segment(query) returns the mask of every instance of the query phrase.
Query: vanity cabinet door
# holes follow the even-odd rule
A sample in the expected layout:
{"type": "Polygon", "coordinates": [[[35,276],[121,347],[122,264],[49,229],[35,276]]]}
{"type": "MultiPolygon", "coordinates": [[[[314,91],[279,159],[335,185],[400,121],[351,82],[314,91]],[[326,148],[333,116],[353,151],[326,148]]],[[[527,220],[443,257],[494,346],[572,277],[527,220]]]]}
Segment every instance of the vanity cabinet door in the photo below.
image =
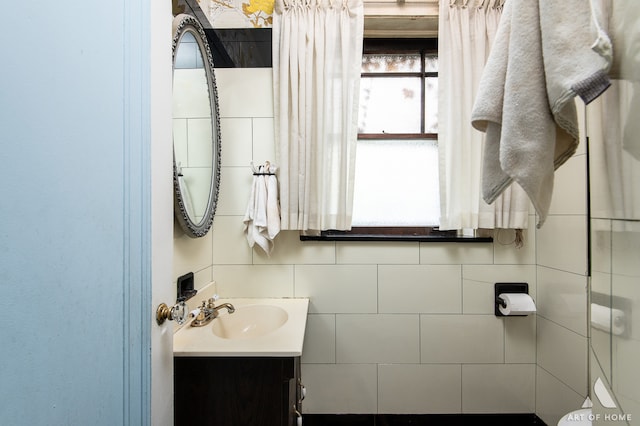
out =
{"type": "Polygon", "coordinates": [[[175,408],[174,421],[175,426],[187,425],[242,426],[289,426],[297,424],[296,403],[298,402],[300,362],[298,357],[276,358],[202,357],[174,357],[175,408]]]}

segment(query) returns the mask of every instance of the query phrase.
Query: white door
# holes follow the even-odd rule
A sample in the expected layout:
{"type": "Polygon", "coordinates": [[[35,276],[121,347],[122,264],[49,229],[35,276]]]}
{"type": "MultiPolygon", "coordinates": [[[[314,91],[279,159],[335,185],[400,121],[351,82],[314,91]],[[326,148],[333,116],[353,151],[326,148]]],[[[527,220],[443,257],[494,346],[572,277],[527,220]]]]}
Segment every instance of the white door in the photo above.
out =
{"type": "MultiPolygon", "coordinates": [[[[153,293],[151,305],[154,311],[161,302],[171,306],[176,301],[176,284],[173,280],[173,179],[172,112],[171,96],[172,80],[172,20],[171,3],[167,1],[152,1],[151,8],[151,135],[152,211],[152,263],[153,293]]],[[[156,426],[173,426],[173,322],[168,321],[159,326],[152,320],[151,333],[152,347],[151,380],[151,425],[156,426]]]]}

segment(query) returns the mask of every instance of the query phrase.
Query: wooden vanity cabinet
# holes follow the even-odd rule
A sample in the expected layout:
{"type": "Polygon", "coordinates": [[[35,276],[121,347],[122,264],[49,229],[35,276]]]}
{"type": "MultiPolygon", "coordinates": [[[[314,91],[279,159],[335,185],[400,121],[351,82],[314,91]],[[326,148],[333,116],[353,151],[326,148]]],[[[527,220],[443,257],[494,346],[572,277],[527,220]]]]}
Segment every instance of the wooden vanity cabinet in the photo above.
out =
{"type": "Polygon", "coordinates": [[[297,416],[296,411],[301,412],[301,403],[300,357],[174,357],[174,426],[189,425],[236,426],[297,426],[297,416]]]}

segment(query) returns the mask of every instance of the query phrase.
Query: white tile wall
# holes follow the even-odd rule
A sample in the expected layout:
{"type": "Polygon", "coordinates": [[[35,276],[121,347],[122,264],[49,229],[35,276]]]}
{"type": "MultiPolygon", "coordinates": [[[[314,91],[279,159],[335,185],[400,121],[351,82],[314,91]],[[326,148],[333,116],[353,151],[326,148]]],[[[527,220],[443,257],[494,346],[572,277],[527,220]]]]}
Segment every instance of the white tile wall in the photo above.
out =
{"type": "Polygon", "coordinates": [[[536,363],[536,315],[531,315],[524,317],[513,317],[504,319],[505,333],[505,363],[536,363]]]}
{"type": "Polygon", "coordinates": [[[253,261],[256,264],[285,264],[289,263],[298,264],[336,264],[336,251],[334,242],[323,242],[317,241],[301,242],[297,231],[281,231],[276,238],[275,247],[270,257],[266,256],[262,251],[255,251],[253,261]]]}
{"type": "Polygon", "coordinates": [[[494,258],[493,244],[471,244],[449,243],[436,244],[430,243],[420,243],[420,264],[481,264],[488,265],[493,264],[494,258]]]}
{"type": "Polygon", "coordinates": [[[421,363],[504,363],[504,319],[491,315],[421,315],[420,321],[421,345],[421,363]]]}
{"type": "Polygon", "coordinates": [[[461,313],[461,265],[378,265],[378,298],[379,312],[386,313],[461,313]]]}
{"type": "Polygon", "coordinates": [[[222,167],[221,173],[219,197],[216,212],[216,216],[223,216],[232,215],[241,216],[240,223],[246,211],[248,200],[251,193],[251,188],[253,180],[252,172],[248,161],[246,167],[222,167]]]}
{"type": "Polygon", "coordinates": [[[537,357],[538,365],[570,387],[580,393],[586,395],[587,387],[587,338],[538,316],[537,327],[538,332],[537,349],[537,357]]]}
{"type": "Polygon", "coordinates": [[[462,401],[462,390],[461,365],[455,364],[378,364],[378,412],[383,413],[432,414],[455,413],[461,413],[462,401]]]}
{"type": "Polygon", "coordinates": [[[583,336],[587,336],[586,312],[587,306],[587,280],[586,276],[544,267],[538,267],[537,295],[538,299],[538,315],[550,320],[583,336]]]}
{"type": "MultiPolygon", "coordinates": [[[[303,408],[306,413],[404,413],[533,412],[535,399],[536,317],[498,318],[493,315],[493,282],[518,281],[529,282],[532,296],[536,294],[536,266],[541,257],[546,267],[578,274],[585,271],[585,222],[579,215],[550,217],[550,227],[535,233],[533,214],[530,229],[525,231],[525,247],[519,250],[508,244],[511,232],[501,234],[494,244],[418,243],[366,243],[300,242],[296,231],[281,232],[270,257],[248,247],[243,232],[242,221],[252,181],[249,163],[275,159],[270,68],[216,70],[222,115],[223,165],[220,198],[212,233],[200,240],[185,239],[176,230],[175,248],[175,276],[194,270],[203,282],[215,279],[220,296],[246,296],[309,297],[311,301],[304,346],[302,377],[309,392],[303,408]]],[[[548,357],[566,355],[546,346],[542,353],[551,370],[556,363],[548,357]]],[[[584,337],[549,320],[546,329],[560,327],[578,337],[576,347],[584,343],[584,337]]],[[[539,306],[549,317],[558,319],[553,310],[539,306]]],[[[566,381],[581,381],[572,375],[566,381]]]]}
{"type": "Polygon", "coordinates": [[[529,293],[535,301],[536,297],[536,283],[535,266],[531,265],[463,265],[463,312],[466,314],[494,314],[495,282],[524,282],[529,284],[529,293]]]}
{"type": "Polygon", "coordinates": [[[529,413],[534,412],[535,400],[535,364],[500,364],[496,365],[476,364],[462,365],[462,408],[464,413],[529,413]]]}
{"type": "Polygon", "coordinates": [[[372,242],[365,244],[358,242],[350,243],[346,242],[336,246],[337,263],[360,264],[419,264],[419,247],[418,243],[408,242],[372,242]]]}
{"type": "Polygon", "coordinates": [[[336,316],[336,362],[345,364],[352,363],[371,363],[375,364],[386,363],[420,363],[420,356],[419,315],[367,314],[363,315],[349,314],[336,316]]]}
{"type": "Polygon", "coordinates": [[[377,313],[377,269],[375,265],[297,265],[295,269],[295,297],[310,297],[309,313],[377,313]]]}
{"type": "Polygon", "coordinates": [[[185,234],[177,224],[174,224],[174,279],[188,272],[194,272],[195,276],[194,279],[196,288],[200,288],[210,282],[212,277],[212,233],[209,233],[205,236],[197,239],[192,239],[185,234]],[[200,275],[202,278],[198,279],[200,275]]]}
{"type": "Polygon", "coordinates": [[[303,382],[307,389],[307,395],[303,407],[305,412],[314,413],[345,414],[364,414],[377,412],[377,366],[373,364],[302,364],[302,371],[303,382]]]}
{"type": "Polygon", "coordinates": [[[563,415],[580,407],[587,394],[587,258],[586,173],[586,158],[583,141],[582,149],[556,171],[554,192],[548,218],[543,227],[536,232],[537,312],[536,348],[537,375],[536,392],[536,413],[548,424],[556,424],[563,415]]]}
{"type": "Polygon", "coordinates": [[[537,264],[586,276],[587,272],[587,220],[585,215],[549,215],[543,227],[537,231],[537,264]]]}
{"type": "Polygon", "coordinates": [[[239,264],[251,264],[254,255],[253,251],[248,244],[244,232],[243,216],[225,216],[218,213],[214,218],[211,234],[215,236],[212,242],[213,262],[220,265],[239,264]]]}
{"type": "MultiPolygon", "coordinates": [[[[536,223],[535,215],[531,214],[528,220],[529,226],[532,227],[532,231],[523,230],[523,238],[526,243],[522,248],[514,249],[513,243],[515,239],[514,231],[506,230],[502,230],[497,233],[493,247],[494,251],[494,264],[525,265],[532,265],[536,263],[535,251],[536,245],[536,233],[533,229],[533,224],[536,223]]],[[[533,206],[530,210],[533,211],[533,206]]]]}
{"type": "Polygon", "coordinates": [[[293,266],[289,265],[256,265],[252,267],[248,267],[241,265],[214,265],[213,279],[217,284],[220,297],[294,297],[293,272],[293,266]]]}
{"type": "Polygon", "coordinates": [[[586,199],[587,189],[585,184],[586,180],[586,154],[575,155],[564,164],[558,168],[555,175],[553,196],[551,205],[549,211],[549,215],[559,214],[584,216],[586,209],[587,203],[586,199]]]}
{"type": "Polygon", "coordinates": [[[301,362],[306,364],[317,363],[332,364],[336,362],[336,316],[331,314],[308,314],[303,347],[304,348],[301,362]]]}
{"type": "Polygon", "coordinates": [[[253,141],[253,160],[256,165],[261,164],[268,160],[274,163],[275,159],[274,123],[271,117],[257,117],[252,119],[253,141]]]}
{"type": "MultiPolygon", "coordinates": [[[[220,112],[221,118],[240,117],[250,118],[259,117],[273,117],[273,97],[272,70],[268,68],[217,68],[215,72],[219,98],[220,112]]],[[[223,143],[225,147],[234,142],[229,140],[223,143]]]]}
{"type": "Polygon", "coordinates": [[[253,131],[252,126],[253,120],[249,117],[231,117],[229,118],[222,118],[220,123],[221,129],[222,146],[221,151],[221,160],[222,166],[246,167],[251,163],[246,160],[252,158],[253,150],[253,131]],[[232,144],[226,143],[233,140],[232,144]]]}
{"type": "Polygon", "coordinates": [[[579,409],[582,405],[586,396],[577,392],[549,373],[542,368],[537,367],[536,372],[536,414],[548,425],[556,425],[563,416],[569,412],[579,409]]]}

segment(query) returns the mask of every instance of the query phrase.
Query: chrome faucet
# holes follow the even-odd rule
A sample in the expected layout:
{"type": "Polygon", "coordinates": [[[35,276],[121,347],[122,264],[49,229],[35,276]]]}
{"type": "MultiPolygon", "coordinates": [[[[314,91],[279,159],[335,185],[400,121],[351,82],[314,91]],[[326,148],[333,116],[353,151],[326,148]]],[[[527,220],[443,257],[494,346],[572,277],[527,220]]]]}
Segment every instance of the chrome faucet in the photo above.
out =
{"type": "Polygon", "coordinates": [[[207,324],[213,320],[213,319],[217,318],[221,309],[227,309],[228,313],[231,314],[235,312],[235,309],[233,305],[229,303],[225,303],[215,306],[215,298],[211,298],[207,301],[202,301],[202,304],[198,310],[194,320],[190,323],[192,327],[201,327],[207,324]]]}

